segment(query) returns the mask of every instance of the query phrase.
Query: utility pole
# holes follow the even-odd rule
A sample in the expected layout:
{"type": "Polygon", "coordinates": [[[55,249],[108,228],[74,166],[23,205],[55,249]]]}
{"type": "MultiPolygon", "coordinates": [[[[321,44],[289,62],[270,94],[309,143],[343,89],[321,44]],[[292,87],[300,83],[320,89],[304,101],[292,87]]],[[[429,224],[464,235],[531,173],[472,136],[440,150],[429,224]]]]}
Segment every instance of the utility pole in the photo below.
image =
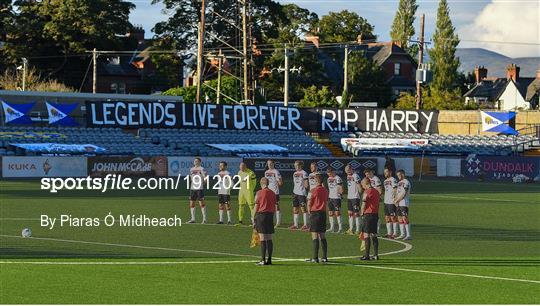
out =
{"type": "MultiPolygon", "coordinates": [[[[425,18],[425,14],[422,14],[420,22],[420,40],[419,44],[418,61],[418,69],[421,69],[423,62],[424,40],[424,30],[425,18]]],[[[417,110],[421,109],[422,105],[422,93],[421,80],[417,80],[416,107],[417,110]]]]}
{"type": "Polygon", "coordinates": [[[248,70],[248,66],[247,31],[247,0],[242,0],[242,22],[243,44],[243,97],[246,102],[250,100],[249,91],[248,70]]]}
{"type": "Polygon", "coordinates": [[[285,64],[284,71],[284,106],[286,107],[288,106],[289,96],[289,57],[287,45],[285,45],[285,59],[284,66],[285,64]]]}
{"type": "Polygon", "coordinates": [[[201,87],[203,68],[203,45],[204,39],[205,17],[205,0],[201,0],[201,15],[198,30],[198,45],[197,60],[196,83],[197,88],[196,95],[196,103],[200,103],[201,97],[201,87]]]}
{"type": "MultiPolygon", "coordinates": [[[[343,92],[344,94],[348,94],[348,64],[349,48],[347,44],[344,49],[344,75],[343,92]]],[[[342,99],[346,99],[348,97],[342,96],[342,99]]],[[[341,102],[344,103],[344,101],[341,102]]]]}
{"type": "Polygon", "coordinates": [[[26,83],[27,67],[28,62],[27,58],[22,58],[23,62],[23,68],[22,85],[22,91],[25,91],[26,87],[26,83]]]}
{"type": "Polygon", "coordinates": [[[97,52],[95,47],[92,52],[93,71],[92,88],[92,93],[94,94],[96,93],[97,81],[97,52]]]}
{"type": "Polygon", "coordinates": [[[220,104],[221,86],[221,75],[223,60],[223,56],[222,51],[223,50],[219,49],[218,60],[218,67],[217,86],[217,92],[216,90],[217,96],[216,103],[219,104],[220,104]]]}

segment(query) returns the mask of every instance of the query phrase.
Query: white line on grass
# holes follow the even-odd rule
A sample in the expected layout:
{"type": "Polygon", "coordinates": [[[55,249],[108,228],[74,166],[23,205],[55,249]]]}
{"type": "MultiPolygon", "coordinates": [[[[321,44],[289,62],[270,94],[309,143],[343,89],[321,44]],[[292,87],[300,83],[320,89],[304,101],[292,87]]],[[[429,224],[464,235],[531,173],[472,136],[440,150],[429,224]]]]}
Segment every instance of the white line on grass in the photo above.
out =
{"type": "MultiPolygon", "coordinates": [[[[488,198],[478,197],[462,197],[458,196],[442,195],[434,195],[430,194],[428,195],[424,195],[427,196],[437,198],[458,199],[463,200],[461,199],[474,200],[490,201],[497,202],[505,202],[520,203],[524,203],[524,201],[522,200],[501,199],[488,198]]],[[[417,194],[413,196],[421,196],[424,194],[417,194]]]]}
{"type": "Polygon", "coordinates": [[[500,280],[522,282],[531,283],[535,283],[540,284],[540,281],[535,280],[521,279],[501,277],[469,274],[458,273],[446,272],[423,270],[404,268],[388,267],[384,266],[355,264],[330,262],[326,264],[335,265],[351,266],[356,267],[367,268],[398,271],[422,273],[440,275],[455,276],[476,278],[483,279],[487,279],[500,280]]]}
{"type": "MultiPolygon", "coordinates": [[[[129,262],[127,261],[118,261],[114,262],[110,261],[105,262],[101,261],[65,261],[61,262],[51,261],[0,261],[0,264],[29,264],[70,265],[68,264],[77,265],[108,265],[120,264],[133,265],[138,263],[142,265],[161,264],[163,265],[168,264],[217,263],[240,263],[253,262],[253,260],[224,260],[220,261],[138,261],[129,262]]],[[[0,237],[53,241],[60,242],[75,243],[122,247],[160,250],[201,253],[219,255],[258,258],[256,255],[240,254],[219,252],[169,248],[120,244],[87,241],[71,240],[52,238],[46,238],[34,237],[24,238],[20,236],[8,235],[0,235],[0,237]]],[[[402,249],[379,254],[382,256],[390,255],[399,253],[406,252],[412,249],[412,245],[402,241],[392,240],[393,239],[380,238],[388,241],[392,241],[406,246],[402,249]]],[[[275,257],[275,261],[303,261],[306,259],[300,258],[285,258],[275,257]]],[[[354,256],[332,257],[328,259],[343,259],[360,257],[358,254],[354,256]]]]}

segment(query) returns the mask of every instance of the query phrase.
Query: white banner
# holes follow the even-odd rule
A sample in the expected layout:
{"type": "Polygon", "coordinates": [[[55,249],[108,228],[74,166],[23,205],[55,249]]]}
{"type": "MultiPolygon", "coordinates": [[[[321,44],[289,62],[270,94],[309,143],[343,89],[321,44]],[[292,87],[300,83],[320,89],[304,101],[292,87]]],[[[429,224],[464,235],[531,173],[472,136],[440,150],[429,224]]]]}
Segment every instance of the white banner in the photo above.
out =
{"type": "MultiPolygon", "coordinates": [[[[219,171],[219,163],[223,161],[227,162],[228,166],[228,170],[233,176],[237,173],[239,169],[239,165],[242,161],[242,158],[236,157],[201,157],[202,161],[202,165],[207,171],[209,175],[216,175],[219,171]]],[[[193,162],[196,157],[190,156],[185,157],[183,156],[171,156],[167,157],[168,161],[168,176],[177,176],[179,175],[184,176],[188,174],[190,168],[193,167],[193,162]]]]}
{"type": "Polygon", "coordinates": [[[87,157],[79,157],[65,156],[67,157],[23,156],[18,157],[11,156],[2,158],[2,176],[6,178],[59,177],[87,177],[87,157]]]}

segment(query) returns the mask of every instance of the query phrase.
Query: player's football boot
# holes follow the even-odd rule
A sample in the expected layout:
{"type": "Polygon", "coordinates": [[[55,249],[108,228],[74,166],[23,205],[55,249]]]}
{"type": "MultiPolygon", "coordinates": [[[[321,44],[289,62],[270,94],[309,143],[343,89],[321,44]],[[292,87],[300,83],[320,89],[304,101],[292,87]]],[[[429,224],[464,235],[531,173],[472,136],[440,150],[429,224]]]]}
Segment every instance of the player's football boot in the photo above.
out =
{"type": "Polygon", "coordinates": [[[221,221],[219,221],[215,224],[225,224],[221,221]]]}
{"type": "Polygon", "coordinates": [[[371,259],[374,260],[379,260],[379,256],[377,254],[376,256],[372,256],[371,259]]]}
{"type": "Polygon", "coordinates": [[[366,260],[370,260],[370,257],[368,256],[363,256],[359,259],[365,261],[366,260]]]}
{"type": "Polygon", "coordinates": [[[309,226],[305,225],[304,224],[301,228],[302,231],[309,231],[310,230],[309,226]]]}
{"type": "Polygon", "coordinates": [[[193,220],[190,220],[186,223],[193,224],[195,223],[195,220],[191,219],[193,220]]]}
{"type": "Polygon", "coordinates": [[[228,220],[227,225],[232,225],[233,224],[230,220],[229,222],[228,220]]]}
{"type": "Polygon", "coordinates": [[[200,223],[202,224],[206,224],[207,222],[208,221],[204,220],[200,223]]]}
{"type": "Polygon", "coordinates": [[[354,235],[353,231],[350,229],[348,229],[345,233],[345,234],[350,235],[354,235]]]}
{"type": "Polygon", "coordinates": [[[389,239],[393,239],[394,237],[394,236],[390,234],[386,234],[384,237],[389,239]]]}
{"type": "Polygon", "coordinates": [[[332,233],[335,231],[333,230],[335,229],[331,228],[325,231],[328,233],[332,233]]]}
{"type": "Polygon", "coordinates": [[[244,225],[242,221],[240,221],[236,224],[234,225],[236,226],[243,226],[244,225]]]}
{"type": "Polygon", "coordinates": [[[397,240],[403,239],[406,237],[402,235],[399,236],[394,238],[397,240]]]}
{"type": "Polygon", "coordinates": [[[406,236],[408,237],[404,237],[403,240],[412,240],[412,237],[410,236],[406,236]]]}
{"type": "Polygon", "coordinates": [[[294,225],[292,225],[288,228],[291,230],[298,230],[298,227],[294,225]]]}
{"type": "Polygon", "coordinates": [[[317,258],[309,258],[311,259],[306,259],[306,262],[313,263],[319,263],[319,259],[317,258]]]}
{"type": "Polygon", "coordinates": [[[257,264],[256,262],[256,265],[261,266],[266,265],[266,262],[261,260],[261,262],[260,260],[257,264]]]}
{"type": "Polygon", "coordinates": [[[321,261],[321,263],[328,263],[328,259],[326,258],[322,258],[321,261]]]}

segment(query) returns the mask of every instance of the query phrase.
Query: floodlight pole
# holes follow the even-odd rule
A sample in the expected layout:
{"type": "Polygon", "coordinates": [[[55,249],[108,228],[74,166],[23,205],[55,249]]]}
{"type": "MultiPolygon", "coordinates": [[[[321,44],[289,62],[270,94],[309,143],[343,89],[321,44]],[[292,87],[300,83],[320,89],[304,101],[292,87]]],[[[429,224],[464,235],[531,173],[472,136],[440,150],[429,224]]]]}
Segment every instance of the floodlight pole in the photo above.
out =
{"type": "Polygon", "coordinates": [[[286,107],[288,106],[289,96],[289,57],[287,45],[286,44],[284,49],[285,53],[285,57],[284,66],[285,64],[284,71],[284,106],[286,107]]]}
{"type": "Polygon", "coordinates": [[[25,91],[26,87],[26,82],[27,66],[28,62],[27,58],[22,58],[23,62],[23,68],[22,85],[22,91],[25,91]]]}
{"type": "Polygon", "coordinates": [[[203,45],[204,39],[205,17],[205,0],[201,0],[201,15],[198,30],[198,45],[197,60],[196,83],[197,88],[196,95],[196,103],[200,103],[201,97],[201,87],[203,68],[203,45]]]}
{"type": "Polygon", "coordinates": [[[93,71],[92,88],[92,93],[94,94],[96,93],[97,81],[97,52],[95,47],[92,52],[93,71]]]}

